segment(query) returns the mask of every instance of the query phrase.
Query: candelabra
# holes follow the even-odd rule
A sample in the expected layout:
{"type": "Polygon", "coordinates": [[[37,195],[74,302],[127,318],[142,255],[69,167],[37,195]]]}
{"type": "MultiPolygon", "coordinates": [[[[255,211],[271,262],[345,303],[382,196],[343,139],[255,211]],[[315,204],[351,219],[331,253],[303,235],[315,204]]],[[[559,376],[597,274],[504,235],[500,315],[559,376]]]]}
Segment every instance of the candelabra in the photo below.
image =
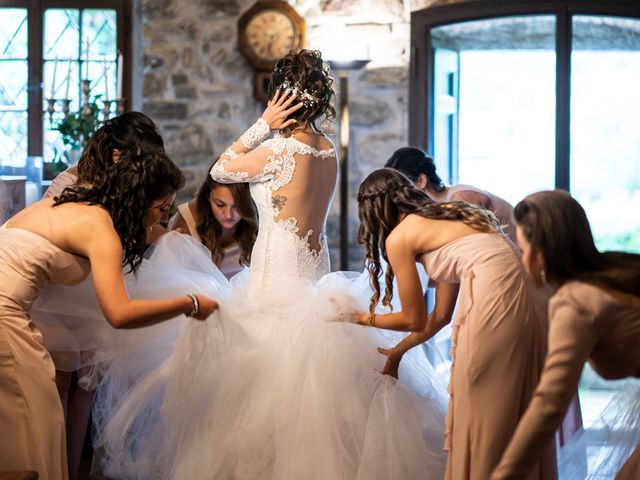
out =
{"type": "MultiPolygon", "coordinates": [[[[101,112],[102,120],[105,121],[111,117],[113,112],[112,105],[115,105],[115,112],[119,115],[125,112],[125,98],[109,99],[100,99],[103,105],[101,112]]],[[[61,106],[60,110],[65,117],[70,113],[71,98],[65,98],[61,99],[53,98],[46,99],[48,105],[47,112],[49,116],[49,122],[52,123],[54,114],[57,112],[57,105],[61,106]]],[[[78,112],[85,116],[89,116],[93,114],[91,106],[90,96],[91,90],[91,80],[85,78],[82,82],[83,101],[78,112]]]]}

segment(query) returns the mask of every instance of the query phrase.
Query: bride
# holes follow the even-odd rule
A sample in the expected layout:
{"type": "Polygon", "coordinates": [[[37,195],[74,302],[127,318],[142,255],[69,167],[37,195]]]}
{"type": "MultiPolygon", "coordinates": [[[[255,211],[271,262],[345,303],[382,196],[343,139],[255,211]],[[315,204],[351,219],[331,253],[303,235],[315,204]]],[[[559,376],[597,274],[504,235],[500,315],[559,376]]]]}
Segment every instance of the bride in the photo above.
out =
{"type": "MultiPolygon", "coordinates": [[[[271,76],[270,101],[261,118],[224,152],[210,172],[214,180],[224,183],[248,182],[259,213],[259,232],[252,254],[251,267],[227,283],[219,275],[207,293],[218,300],[221,308],[205,322],[182,323],[178,337],[164,358],[154,357],[160,365],[147,370],[122,397],[107,395],[96,407],[106,420],[96,440],[103,473],[114,478],[325,480],[442,479],[446,460],[443,448],[446,392],[423,355],[403,363],[402,382],[379,373],[385,360],[376,347],[398,341],[387,333],[340,321],[369,303],[368,277],[330,272],[325,223],[336,185],[337,157],[331,141],[317,128],[320,121],[334,118],[332,79],[318,52],[303,50],[280,58],[271,76]]],[[[175,232],[161,239],[152,257],[172,256],[177,249],[195,246],[175,232]]],[[[143,268],[136,284],[149,289],[153,274],[143,268]]],[[[204,269],[195,252],[192,268],[204,269]]],[[[127,357],[127,368],[133,368],[136,362],[127,357]]],[[[178,268],[171,270],[174,278],[182,274],[178,268]]]]}

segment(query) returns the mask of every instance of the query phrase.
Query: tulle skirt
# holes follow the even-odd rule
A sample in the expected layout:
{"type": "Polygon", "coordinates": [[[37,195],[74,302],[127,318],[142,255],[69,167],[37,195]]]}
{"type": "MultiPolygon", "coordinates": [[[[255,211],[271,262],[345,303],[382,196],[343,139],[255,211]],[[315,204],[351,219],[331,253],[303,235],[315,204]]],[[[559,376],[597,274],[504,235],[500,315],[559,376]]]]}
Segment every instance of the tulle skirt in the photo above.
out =
{"type": "Polygon", "coordinates": [[[195,292],[211,296],[220,302],[220,309],[204,322],[181,317],[136,331],[116,331],[107,327],[89,291],[89,281],[72,294],[60,287],[44,296],[35,315],[55,329],[66,324],[69,338],[59,332],[52,336],[57,350],[79,346],[91,352],[92,374],[83,381],[98,385],[93,417],[96,428],[94,469],[109,477],[120,479],[346,479],[443,479],[446,459],[443,447],[446,404],[446,380],[438,377],[421,349],[410,350],[401,363],[400,381],[380,374],[385,358],[376,351],[378,346],[393,346],[403,335],[344,322],[356,308],[366,309],[371,295],[366,274],[331,273],[316,283],[284,281],[257,291],[246,291],[246,270],[228,282],[209,260],[209,253],[188,237],[173,233],[161,238],[136,276],[128,278],[128,289],[135,298],[161,298],[195,292]],[[69,316],[69,302],[78,308],[69,316]]]}
{"type": "Polygon", "coordinates": [[[559,480],[611,480],[615,478],[634,479],[640,478],[640,466],[636,466],[633,472],[626,472],[626,476],[616,477],[633,452],[637,455],[640,447],[640,379],[627,379],[623,387],[611,399],[591,428],[581,431],[559,450],[558,461],[559,480]]]}

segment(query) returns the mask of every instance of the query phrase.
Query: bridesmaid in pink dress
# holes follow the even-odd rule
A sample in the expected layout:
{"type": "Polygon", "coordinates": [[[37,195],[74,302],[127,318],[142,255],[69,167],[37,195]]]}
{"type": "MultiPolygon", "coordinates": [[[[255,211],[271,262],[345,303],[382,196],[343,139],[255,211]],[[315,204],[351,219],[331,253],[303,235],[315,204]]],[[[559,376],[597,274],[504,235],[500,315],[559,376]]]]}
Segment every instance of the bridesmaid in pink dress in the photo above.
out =
{"type": "MultiPolygon", "coordinates": [[[[77,164],[72,165],[55,177],[42,198],[58,197],[65,189],[78,183],[87,186],[99,183],[104,173],[111,165],[119,160],[122,153],[140,146],[145,149],[164,149],[164,144],[153,121],[141,112],[127,112],[104,123],[90,138],[77,164]]],[[[67,449],[70,480],[77,480],[86,431],[91,414],[93,391],[80,385],[76,374],[82,353],[66,351],[49,351],[56,369],[56,382],[63,408],[67,433],[67,449]]],[[[156,236],[165,230],[158,224],[151,227],[147,235],[147,243],[152,243],[156,236]]],[[[48,330],[44,336],[45,340],[54,340],[56,336],[55,330],[48,330]]]]}
{"type": "Polygon", "coordinates": [[[179,229],[207,247],[211,251],[212,259],[226,278],[230,279],[250,263],[252,249],[257,236],[257,212],[246,183],[230,184],[220,184],[207,175],[195,198],[178,206],[178,213],[169,221],[169,230],[179,229]]]}
{"type": "MultiPolygon", "coordinates": [[[[578,385],[583,366],[587,360],[604,379],[618,379],[628,377],[640,377],[640,255],[621,252],[599,252],[595,247],[590,227],[584,210],[568,193],[557,191],[532,193],[515,207],[518,241],[523,251],[523,263],[535,282],[540,285],[547,283],[557,290],[549,302],[549,348],[540,382],[531,401],[497,467],[492,474],[491,479],[521,479],[530,472],[558,426],[578,385]]],[[[616,479],[637,480],[640,476],[640,446],[630,445],[628,450],[636,449],[617,474],[616,479]]],[[[636,408],[640,405],[640,390],[632,401],[636,408]]]]}
{"type": "Polygon", "coordinates": [[[507,235],[515,242],[515,228],[513,224],[512,215],[513,208],[511,204],[499,196],[473,186],[460,184],[456,185],[446,186],[436,171],[434,160],[421,150],[413,147],[404,147],[395,151],[386,163],[385,167],[397,170],[404,174],[413,182],[414,186],[425,193],[431,198],[437,202],[464,201],[468,203],[482,207],[494,213],[507,235]]]}
{"type": "Polygon", "coordinates": [[[201,295],[184,296],[163,300],[129,300],[122,271],[123,262],[136,271],[144,253],[146,228],[164,220],[177,191],[184,181],[182,173],[162,152],[142,153],[128,151],[119,162],[105,172],[103,184],[94,188],[75,187],[66,191],[55,201],[48,199],[39,201],[17,214],[0,228],[0,469],[5,470],[35,470],[43,480],[62,480],[67,478],[64,418],[55,383],[54,365],[43,344],[42,335],[31,320],[29,312],[41,288],[48,283],[77,284],[92,270],[97,298],[108,323],[117,328],[131,328],[154,324],[184,313],[203,320],[218,307],[215,301],[201,295]]]}
{"type": "MultiPolygon", "coordinates": [[[[513,219],[513,208],[511,204],[499,196],[473,186],[460,184],[456,185],[446,186],[438,174],[433,158],[418,148],[410,147],[404,147],[396,150],[390,157],[385,166],[399,171],[405,175],[413,182],[414,186],[425,193],[436,202],[464,201],[468,203],[482,207],[494,213],[504,231],[515,244],[516,242],[515,225],[513,219]]],[[[582,428],[582,417],[577,392],[573,398],[563,422],[556,435],[557,446],[560,447],[570,440],[574,434],[582,428]]]]}
{"type": "MultiPolygon", "coordinates": [[[[399,363],[405,352],[429,339],[451,320],[458,292],[460,296],[453,326],[453,361],[450,384],[450,399],[445,430],[448,455],[446,480],[487,479],[496,465],[530,399],[538,381],[546,348],[547,325],[543,297],[539,296],[521,265],[518,252],[503,234],[495,217],[483,209],[463,202],[437,203],[412,185],[406,177],[395,170],[385,168],[373,172],[361,184],[358,196],[360,221],[359,241],[367,247],[366,262],[374,292],[369,312],[360,312],[355,315],[358,323],[388,329],[413,332],[393,348],[379,351],[388,357],[384,372],[397,377],[399,363]],[[383,315],[373,314],[380,299],[380,255],[389,264],[385,277],[386,286],[382,304],[389,305],[393,291],[392,282],[396,276],[402,311],[383,315]],[[421,261],[430,277],[437,281],[435,307],[427,316],[415,260],[421,261]]],[[[554,447],[550,446],[527,479],[551,480],[556,477],[554,447]]]]}

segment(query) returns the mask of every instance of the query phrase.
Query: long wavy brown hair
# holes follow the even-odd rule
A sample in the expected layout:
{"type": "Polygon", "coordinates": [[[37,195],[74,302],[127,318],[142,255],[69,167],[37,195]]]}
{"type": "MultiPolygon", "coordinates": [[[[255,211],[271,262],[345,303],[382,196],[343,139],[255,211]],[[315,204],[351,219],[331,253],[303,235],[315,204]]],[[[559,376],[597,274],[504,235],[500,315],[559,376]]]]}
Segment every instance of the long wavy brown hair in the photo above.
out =
{"type": "MultiPolygon", "coordinates": [[[[612,251],[601,252],[596,248],[590,226],[585,212],[581,205],[565,191],[541,191],[528,196],[517,204],[514,210],[514,217],[521,232],[531,245],[532,253],[541,252],[544,259],[544,270],[547,281],[560,285],[572,280],[577,280],[612,291],[625,293],[636,297],[640,303],[640,255],[626,252],[612,251]]],[[[534,274],[534,280],[540,285],[541,279],[534,274]]]]}
{"type": "Polygon", "coordinates": [[[409,179],[395,169],[384,168],[373,171],[360,185],[358,196],[358,211],[360,222],[358,233],[358,242],[366,247],[365,265],[370,274],[370,284],[374,292],[369,306],[372,313],[380,300],[380,292],[379,277],[382,270],[380,259],[381,256],[387,264],[385,276],[385,293],[381,303],[389,307],[392,298],[394,273],[387,256],[386,241],[392,231],[406,214],[415,214],[432,219],[460,221],[480,232],[494,233],[500,231],[500,223],[492,213],[480,207],[459,201],[454,201],[439,203],[434,201],[423,192],[415,188],[409,179]]]}
{"type": "Polygon", "coordinates": [[[156,150],[164,151],[163,139],[158,133],[155,123],[143,113],[133,111],[124,113],[105,122],[89,139],[78,162],[78,183],[90,185],[99,184],[106,170],[113,162],[113,150],[127,151],[139,146],[146,151],[156,150]]]}
{"type": "Polygon", "coordinates": [[[316,122],[323,120],[329,122],[335,118],[336,114],[334,106],[335,96],[333,85],[334,81],[327,63],[323,60],[319,51],[303,49],[299,51],[291,51],[279,60],[277,62],[271,75],[268,92],[269,99],[273,98],[276,92],[283,87],[284,82],[288,82],[311,95],[315,100],[312,106],[304,106],[292,114],[289,118],[296,119],[296,124],[282,129],[280,133],[287,137],[296,130],[310,126],[316,131],[321,132],[316,122]]]}
{"type": "Polygon", "coordinates": [[[208,175],[200,187],[196,197],[196,229],[201,238],[203,243],[212,253],[213,262],[220,266],[225,253],[219,242],[222,231],[222,227],[212,212],[210,199],[212,191],[219,186],[228,188],[231,192],[241,218],[234,233],[234,238],[241,250],[240,259],[240,264],[249,266],[252,250],[256,240],[258,228],[257,223],[257,213],[255,205],[250,195],[248,183],[222,184],[215,181],[208,175]]]}
{"type": "Polygon", "coordinates": [[[109,212],[115,229],[120,239],[123,250],[123,266],[128,266],[131,272],[136,272],[141,264],[147,246],[145,241],[147,232],[145,225],[149,209],[154,202],[176,192],[184,185],[185,179],[181,171],[166,155],[163,149],[145,149],[139,146],[123,150],[119,162],[107,164],[100,182],[90,185],[78,184],[65,188],[61,194],[54,198],[54,206],[71,202],[102,206],[109,212]]]}

